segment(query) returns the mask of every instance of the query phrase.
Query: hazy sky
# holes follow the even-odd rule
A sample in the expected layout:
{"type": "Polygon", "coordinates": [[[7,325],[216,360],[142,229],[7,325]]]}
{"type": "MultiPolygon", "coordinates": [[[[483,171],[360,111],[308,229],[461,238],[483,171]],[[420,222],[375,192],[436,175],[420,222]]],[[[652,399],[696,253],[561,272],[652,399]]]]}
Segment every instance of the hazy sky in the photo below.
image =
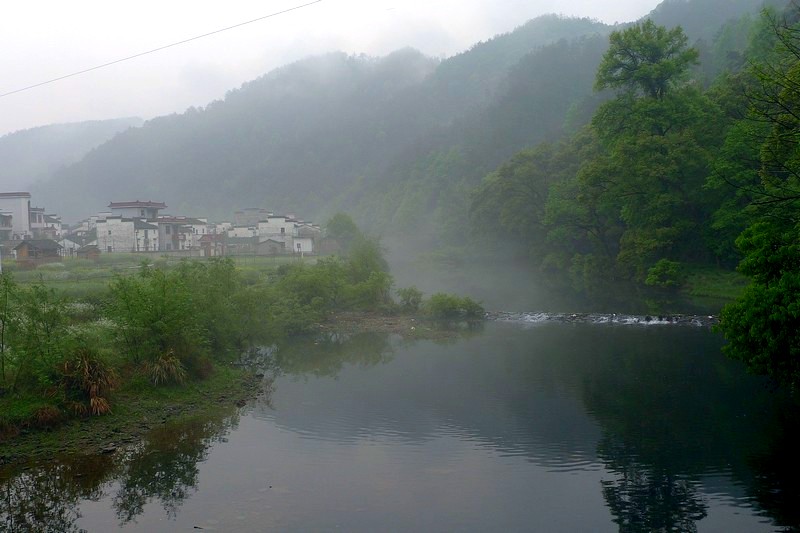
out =
{"type": "MultiPolygon", "coordinates": [[[[400,47],[412,46],[427,54],[442,57],[457,53],[474,43],[513,28],[538,15],[546,13],[586,16],[609,22],[634,20],[650,11],[660,0],[618,0],[614,1],[566,0],[323,0],[319,4],[184,45],[25,92],[0,98],[0,134],[51,123],[131,116],[146,118],[181,111],[192,105],[201,106],[223,97],[226,91],[283,64],[310,55],[336,50],[380,56],[400,47]]],[[[304,0],[234,0],[212,2],[204,0],[141,0],[134,2],[99,0],[31,0],[23,2],[3,2],[0,15],[0,94],[308,2],[304,0]]]]}

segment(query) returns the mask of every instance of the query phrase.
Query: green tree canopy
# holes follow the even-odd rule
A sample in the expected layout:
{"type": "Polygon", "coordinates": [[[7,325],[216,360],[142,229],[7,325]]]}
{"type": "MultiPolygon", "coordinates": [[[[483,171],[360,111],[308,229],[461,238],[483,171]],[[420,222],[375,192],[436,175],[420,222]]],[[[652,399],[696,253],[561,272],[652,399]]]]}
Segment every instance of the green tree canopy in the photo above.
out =
{"type": "Polygon", "coordinates": [[[611,33],[610,48],[605,54],[598,70],[595,87],[599,90],[610,88],[658,99],[664,98],[669,89],[685,79],[689,68],[698,62],[698,53],[696,49],[687,47],[688,40],[680,26],[670,29],[657,25],[650,19],[624,30],[611,33]]]}
{"type": "Polygon", "coordinates": [[[750,137],[751,148],[759,151],[758,179],[748,188],[752,198],[749,208],[754,220],[736,242],[744,257],[738,269],[754,281],[742,297],[723,311],[720,327],[729,341],[724,351],[731,357],[743,360],[751,371],[768,375],[777,381],[796,387],[800,382],[800,252],[800,100],[800,26],[795,22],[800,14],[800,7],[792,4],[783,20],[773,16],[768,19],[778,40],[777,53],[767,62],[755,65],[753,71],[760,84],[750,95],[751,114],[745,119],[758,125],[754,130],[761,135],[750,137]]]}

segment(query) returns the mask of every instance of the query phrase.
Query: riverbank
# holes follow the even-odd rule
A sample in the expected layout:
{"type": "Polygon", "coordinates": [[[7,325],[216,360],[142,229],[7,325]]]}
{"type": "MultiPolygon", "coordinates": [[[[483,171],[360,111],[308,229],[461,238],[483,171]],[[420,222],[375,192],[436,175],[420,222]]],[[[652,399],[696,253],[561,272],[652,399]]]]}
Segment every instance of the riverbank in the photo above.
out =
{"type": "Polygon", "coordinates": [[[262,378],[247,370],[230,367],[219,367],[207,380],[190,382],[182,386],[157,387],[144,383],[132,383],[113,393],[113,411],[107,415],[71,419],[51,428],[23,427],[17,435],[11,436],[0,443],[0,465],[64,454],[90,454],[113,453],[118,447],[136,442],[148,431],[168,421],[215,412],[222,414],[235,409],[254,397],[262,390],[262,378]]]}
{"type": "MultiPolygon", "coordinates": [[[[64,454],[92,454],[113,453],[117,448],[137,442],[150,430],[168,421],[216,413],[225,414],[238,408],[264,390],[263,377],[247,369],[218,363],[213,374],[205,380],[187,382],[183,385],[155,386],[143,380],[128,382],[111,396],[112,411],[108,415],[76,418],[56,421],[50,424],[36,424],[34,412],[37,406],[32,406],[28,415],[7,422],[15,427],[7,427],[4,435],[0,435],[0,465],[64,454]]],[[[457,337],[465,331],[466,324],[428,320],[414,315],[351,311],[333,313],[311,328],[311,333],[339,333],[349,335],[368,332],[398,335],[405,339],[443,340],[457,337]]],[[[10,400],[0,398],[0,406],[9,410],[10,400]]]]}
{"type": "Polygon", "coordinates": [[[394,334],[406,339],[419,339],[436,340],[456,337],[463,333],[465,329],[481,323],[481,319],[466,321],[453,321],[430,319],[418,314],[386,314],[370,312],[349,311],[332,313],[327,320],[316,325],[316,329],[321,332],[334,332],[348,334],[367,333],[365,332],[394,334]]]}

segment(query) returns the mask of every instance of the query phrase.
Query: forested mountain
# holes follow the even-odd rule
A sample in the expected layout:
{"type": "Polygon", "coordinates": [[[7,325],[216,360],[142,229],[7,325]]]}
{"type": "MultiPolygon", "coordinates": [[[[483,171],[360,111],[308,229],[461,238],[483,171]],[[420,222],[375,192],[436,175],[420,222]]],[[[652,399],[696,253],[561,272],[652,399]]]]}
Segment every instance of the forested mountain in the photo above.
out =
{"type": "Polygon", "coordinates": [[[800,385],[800,255],[800,5],[777,0],[761,14],[761,0],[668,0],[643,21],[613,28],[586,20],[543,17],[443,62],[406,48],[381,59],[331,54],[294,63],[247,84],[204,108],[159,118],[118,135],[39,189],[45,202],[76,218],[96,211],[113,199],[165,200],[176,213],[226,217],[235,207],[260,206],[322,219],[338,210],[350,211],[370,232],[412,241],[416,251],[447,249],[443,255],[509,257],[532,272],[588,295],[617,281],[629,287],[669,289],[683,285],[689,269],[736,267],[753,280],[741,299],[723,312],[721,326],[732,343],[725,349],[757,371],[800,385]]]}
{"type": "MultiPolygon", "coordinates": [[[[382,58],[337,54],[310,58],[276,70],[227,94],[225,99],[197,109],[148,121],[143,127],[122,133],[33,191],[69,219],[82,217],[102,209],[110,200],[124,198],[166,200],[172,212],[203,213],[213,217],[228,217],[233,209],[252,205],[301,213],[319,220],[343,208],[378,233],[424,233],[435,240],[461,238],[467,229],[468,190],[518,150],[578,130],[608,95],[592,92],[594,73],[607,44],[607,36],[614,28],[589,20],[545,15],[446,60],[430,59],[409,48],[382,58]]],[[[708,0],[691,0],[664,7],[655,15],[672,17],[685,23],[708,20],[708,0]]],[[[757,5],[757,0],[739,0],[721,9],[719,22],[757,5]]]]}
{"type": "Polygon", "coordinates": [[[18,131],[0,137],[0,189],[5,191],[25,189],[40,180],[48,178],[58,169],[77,162],[91,150],[127,128],[141,125],[142,120],[137,118],[124,118],[119,119],[50,125],[18,131]]]}
{"type": "Polygon", "coordinates": [[[755,2],[751,0],[665,0],[648,15],[655,23],[669,28],[680,25],[692,43],[699,40],[711,41],[717,36],[721,25],[746,13],[751,13],[763,5],[779,6],[786,3],[779,0],[768,0],[764,2],[755,2]]]}
{"type": "Polygon", "coordinates": [[[451,127],[456,120],[490,106],[503,91],[509,71],[525,54],[557,39],[572,39],[589,32],[608,32],[604,25],[587,20],[548,16],[533,20],[512,32],[473,46],[470,50],[444,61],[427,58],[412,49],[400,50],[384,58],[350,57],[340,53],[311,58],[276,70],[229,93],[224,100],[211,103],[204,109],[190,109],[182,114],[156,118],[140,129],[126,132],[38,188],[36,192],[51,204],[67,194],[77,200],[60,208],[67,217],[81,217],[98,210],[113,198],[161,198],[175,211],[203,212],[223,217],[242,205],[261,205],[277,210],[293,210],[313,216],[332,212],[331,198],[337,198],[341,205],[353,205],[343,193],[384,174],[393,161],[434,132],[451,127]]]}
{"type": "Polygon", "coordinates": [[[616,281],[669,289],[683,285],[688,270],[714,265],[737,269],[752,280],[739,299],[723,309],[720,327],[730,342],[724,349],[730,356],[744,360],[750,369],[796,388],[800,381],[800,176],[800,6],[793,2],[783,8],[766,10],[763,16],[732,24],[747,28],[748,43],[744,50],[736,50],[746,61],[717,77],[709,88],[697,77],[701,54],[680,27],[669,29],[648,20],[612,33],[596,72],[594,90],[611,92],[582,130],[555,143],[546,142],[519,152],[484,179],[480,187],[470,192],[470,228],[477,236],[472,243],[498,251],[498,240],[512,243],[519,257],[526,255],[530,269],[591,294],[616,281]]]}

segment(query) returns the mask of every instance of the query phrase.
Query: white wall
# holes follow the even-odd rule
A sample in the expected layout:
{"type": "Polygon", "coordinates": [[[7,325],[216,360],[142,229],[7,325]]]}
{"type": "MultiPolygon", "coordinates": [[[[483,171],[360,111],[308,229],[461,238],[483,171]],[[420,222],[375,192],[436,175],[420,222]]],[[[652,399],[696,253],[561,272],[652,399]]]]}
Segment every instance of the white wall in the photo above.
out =
{"type": "Polygon", "coordinates": [[[293,240],[293,252],[314,253],[313,246],[313,239],[304,237],[294,237],[293,240]]]}
{"type": "Polygon", "coordinates": [[[124,220],[120,217],[109,217],[104,220],[98,220],[96,224],[97,234],[97,245],[102,253],[117,252],[131,252],[136,250],[136,237],[134,229],[134,222],[131,220],[124,220]]]}
{"type": "Polygon", "coordinates": [[[30,234],[30,221],[29,217],[30,199],[30,195],[26,193],[16,196],[7,197],[0,196],[0,210],[12,214],[12,238],[22,238],[30,234]]]}
{"type": "Polygon", "coordinates": [[[228,230],[228,237],[235,238],[249,238],[254,236],[257,234],[255,228],[249,227],[245,227],[237,226],[228,230]]]}

